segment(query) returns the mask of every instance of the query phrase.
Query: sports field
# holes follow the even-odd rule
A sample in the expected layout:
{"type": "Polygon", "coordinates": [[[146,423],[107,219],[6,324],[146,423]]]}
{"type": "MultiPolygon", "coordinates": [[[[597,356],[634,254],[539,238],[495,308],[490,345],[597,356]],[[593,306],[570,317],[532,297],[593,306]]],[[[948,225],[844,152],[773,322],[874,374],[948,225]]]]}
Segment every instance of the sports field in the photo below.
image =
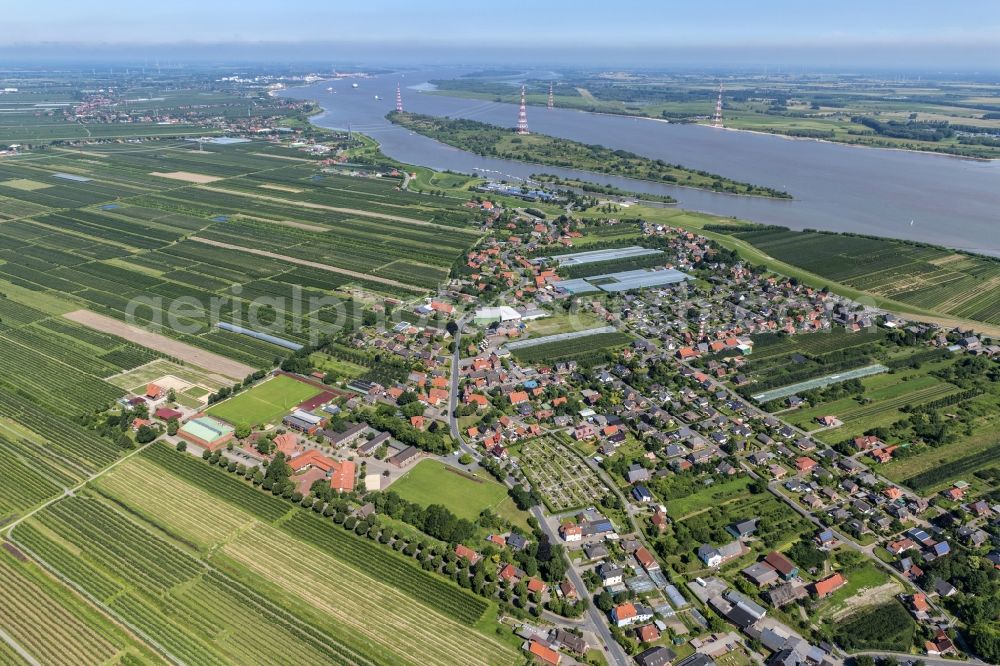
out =
{"type": "Polygon", "coordinates": [[[298,404],[318,394],[318,390],[314,387],[286,376],[282,375],[265,381],[234,397],[219,403],[206,410],[208,414],[221,419],[235,426],[251,426],[269,423],[278,419],[298,404]]]}
{"type": "Polygon", "coordinates": [[[442,504],[452,511],[457,517],[475,521],[483,510],[488,508],[497,513],[499,507],[507,498],[506,488],[482,472],[476,479],[436,461],[425,460],[420,462],[402,477],[391,485],[389,489],[397,493],[404,499],[425,506],[433,504],[442,504]]]}

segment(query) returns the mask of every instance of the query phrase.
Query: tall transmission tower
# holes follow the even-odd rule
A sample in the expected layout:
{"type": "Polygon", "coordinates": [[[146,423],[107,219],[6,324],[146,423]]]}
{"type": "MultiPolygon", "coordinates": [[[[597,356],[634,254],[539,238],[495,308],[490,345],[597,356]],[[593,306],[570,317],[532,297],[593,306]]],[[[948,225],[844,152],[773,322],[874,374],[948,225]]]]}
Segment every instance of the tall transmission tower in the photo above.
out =
{"type": "Polygon", "coordinates": [[[553,85],[551,81],[550,83],[548,95],[547,106],[548,109],[554,109],[554,104],[553,85]]]}
{"type": "Polygon", "coordinates": [[[397,83],[396,94],[395,109],[397,113],[403,113],[403,106],[400,86],[398,82],[397,83]]]}
{"type": "Polygon", "coordinates": [[[719,91],[715,111],[713,125],[715,127],[722,127],[722,101],[723,87],[721,83],[720,84],[719,91]]]}
{"type": "Polygon", "coordinates": [[[522,84],[519,112],[516,133],[522,135],[526,135],[530,133],[529,131],[527,118],[525,96],[525,89],[522,84]]]}

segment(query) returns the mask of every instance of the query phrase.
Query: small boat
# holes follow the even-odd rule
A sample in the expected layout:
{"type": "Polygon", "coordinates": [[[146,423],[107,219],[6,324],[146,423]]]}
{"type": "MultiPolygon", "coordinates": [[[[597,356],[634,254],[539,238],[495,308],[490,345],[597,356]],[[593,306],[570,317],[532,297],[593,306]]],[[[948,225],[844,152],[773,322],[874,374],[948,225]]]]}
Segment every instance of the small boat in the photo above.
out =
{"type": "Polygon", "coordinates": [[[358,88],[359,86],[359,84],[357,83],[352,83],[352,88],[358,88]]]}

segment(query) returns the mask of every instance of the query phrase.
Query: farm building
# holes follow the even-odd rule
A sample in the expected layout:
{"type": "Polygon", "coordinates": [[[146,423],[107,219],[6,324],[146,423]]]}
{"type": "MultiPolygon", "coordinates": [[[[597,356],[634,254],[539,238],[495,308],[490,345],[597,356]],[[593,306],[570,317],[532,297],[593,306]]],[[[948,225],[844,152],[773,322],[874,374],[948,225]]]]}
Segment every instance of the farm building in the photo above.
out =
{"type": "Polygon", "coordinates": [[[177,410],[165,407],[161,407],[154,411],[154,416],[159,419],[165,421],[172,419],[179,419],[183,416],[181,412],[177,410]]]}
{"type": "Polygon", "coordinates": [[[474,319],[476,325],[484,325],[496,322],[518,321],[523,317],[520,313],[512,307],[506,306],[494,307],[481,308],[476,311],[474,319]]]}
{"type": "Polygon", "coordinates": [[[820,599],[828,596],[847,583],[846,579],[839,573],[836,573],[826,578],[818,581],[812,584],[812,590],[820,599]]]}
{"type": "Polygon", "coordinates": [[[185,423],[178,431],[178,436],[191,443],[210,450],[215,450],[224,446],[233,439],[234,427],[209,416],[201,416],[185,423]]]}

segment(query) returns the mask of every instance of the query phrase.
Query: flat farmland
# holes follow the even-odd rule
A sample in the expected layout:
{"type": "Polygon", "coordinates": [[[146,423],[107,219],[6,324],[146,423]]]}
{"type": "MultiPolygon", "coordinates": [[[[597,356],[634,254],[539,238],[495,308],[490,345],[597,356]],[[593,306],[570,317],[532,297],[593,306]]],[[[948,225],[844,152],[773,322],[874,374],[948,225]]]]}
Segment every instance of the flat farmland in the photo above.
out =
{"type": "MultiPolygon", "coordinates": [[[[4,607],[4,613],[0,615],[0,629],[13,640],[36,662],[48,666],[68,663],[87,664],[111,663],[122,656],[141,657],[143,663],[165,663],[151,651],[137,643],[121,629],[51,579],[17,549],[0,548],[0,607],[4,607]]],[[[22,661],[7,662],[0,658],[1,663],[27,663],[22,661]]]]}
{"type": "Polygon", "coordinates": [[[269,343],[213,329],[211,312],[220,320],[269,332],[301,344],[335,327],[320,312],[337,293],[341,299],[353,289],[414,298],[442,284],[456,260],[480,238],[471,225],[474,216],[459,200],[400,191],[398,178],[379,179],[322,173],[313,163],[260,153],[260,145],[215,146],[201,152],[187,142],[153,141],[136,148],[109,144],[89,146],[86,151],[53,151],[43,158],[31,156],[0,164],[0,217],[12,218],[0,228],[0,281],[28,290],[46,292],[105,316],[153,328],[159,333],[254,368],[270,366],[283,352],[269,343]],[[194,304],[173,314],[177,303],[194,304]],[[152,174],[180,174],[183,178],[166,178],[152,174]]]}
{"type": "Polygon", "coordinates": [[[1000,262],[984,257],[956,253],[947,249],[913,244],[887,239],[812,232],[799,232],[764,229],[739,232],[734,234],[775,258],[813,273],[864,291],[911,305],[923,310],[979,321],[995,325],[1000,324],[1000,262]]]}
{"type": "Polygon", "coordinates": [[[828,331],[820,331],[786,336],[782,335],[766,334],[754,338],[755,343],[750,361],[754,364],[769,367],[791,363],[789,356],[795,353],[817,355],[822,355],[847,349],[867,346],[884,338],[884,331],[879,329],[850,333],[841,328],[836,328],[828,331]]]}
{"type": "MultiPolygon", "coordinates": [[[[380,663],[512,663],[516,657],[510,649],[448,615],[443,614],[380,578],[375,567],[347,563],[324,546],[328,538],[378,549],[377,545],[344,532],[284,502],[246,487],[262,499],[295,513],[287,528],[278,529],[234,504],[220,503],[217,495],[176,476],[191,465],[198,465],[221,487],[241,483],[193,458],[165,473],[161,464],[140,458],[124,464],[100,481],[100,489],[140,514],[155,516],[156,525],[208,554],[206,563],[231,579],[252,587],[331,637],[363,648],[380,663]],[[208,512],[219,520],[205,521],[198,518],[208,512]]],[[[421,577],[432,577],[390,552],[378,550],[383,565],[401,566],[421,577]]],[[[164,450],[155,456],[167,464],[177,464],[178,454],[164,450]]],[[[460,590],[441,580],[448,590],[460,590]]]]}
{"type": "Polygon", "coordinates": [[[287,413],[296,405],[316,395],[319,391],[315,387],[287,376],[280,375],[260,383],[255,386],[209,408],[207,413],[236,426],[250,426],[266,424],[277,420],[287,413]]]}
{"type": "Polygon", "coordinates": [[[212,661],[277,661],[290,658],[336,663],[357,662],[359,655],[325,635],[317,635],[309,625],[291,617],[279,607],[135,522],[124,514],[94,498],[80,496],[57,502],[14,531],[13,538],[31,552],[36,552],[47,565],[71,581],[147,641],[156,643],[173,659],[193,663],[212,661]],[[250,620],[256,629],[248,635],[235,630],[250,620]]]}
{"type": "Polygon", "coordinates": [[[253,368],[228,359],[216,354],[192,347],[186,344],[124,323],[120,321],[85,310],[66,314],[67,319],[81,324],[96,331],[118,335],[152,349],[194,363],[207,370],[225,375],[233,379],[240,379],[253,372],[253,368]]]}
{"type": "Polygon", "coordinates": [[[33,457],[23,444],[17,444],[0,436],[0,484],[5,489],[0,498],[0,522],[9,517],[14,517],[23,511],[59,494],[63,489],[63,484],[68,485],[73,479],[33,457]]]}
{"type": "Polygon", "coordinates": [[[893,481],[906,484],[923,495],[944,487],[950,482],[964,478],[981,469],[997,466],[1000,462],[1000,440],[995,429],[986,429],[974,432],[972,436],[964,437],[958,442],[936,448],[929,448],[917,454],[895,460],[878,468],[881,474],[893,481]]]}

